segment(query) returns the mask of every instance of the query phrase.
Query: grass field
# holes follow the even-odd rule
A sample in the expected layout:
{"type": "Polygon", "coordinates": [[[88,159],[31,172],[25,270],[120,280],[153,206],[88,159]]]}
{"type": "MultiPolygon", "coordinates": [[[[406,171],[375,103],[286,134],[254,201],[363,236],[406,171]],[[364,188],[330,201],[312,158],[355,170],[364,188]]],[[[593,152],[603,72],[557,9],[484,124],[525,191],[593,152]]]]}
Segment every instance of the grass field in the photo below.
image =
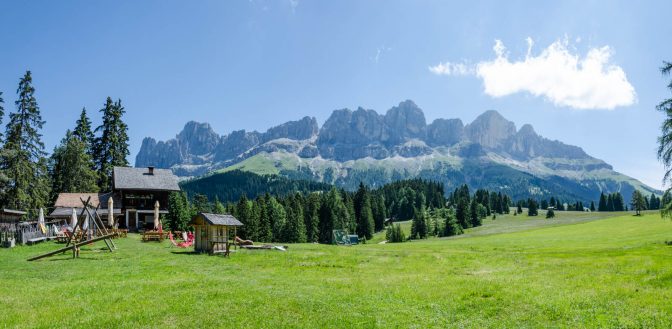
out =
{"type": "Polygon", "coordinates": [[[546,220],[515,216],[487,220],[483,227],[469,231],[464,237],[395,244],[372,244],[344,247],[307,244],[290,246],[289,252],[267,251],[240,251],[227,258],[191,254],[162,243],[142,243],[137,236],[116,240],[120,249],[112,254],[100,250],[100,243],[91,249],[83,249],[81,259],[73,260],[66,254],[35,262],[26,262],[26,257],[57,248],[55,242],[0,251],[0,327],[190,327],[274,328],[293,327],[319,328],[536,327],[672,327],[672,247],[664,243],[672,238],[672,223],[654,214],[638,217],[629,215],[604,217],[575,213],[549,224],[546,220]]]}

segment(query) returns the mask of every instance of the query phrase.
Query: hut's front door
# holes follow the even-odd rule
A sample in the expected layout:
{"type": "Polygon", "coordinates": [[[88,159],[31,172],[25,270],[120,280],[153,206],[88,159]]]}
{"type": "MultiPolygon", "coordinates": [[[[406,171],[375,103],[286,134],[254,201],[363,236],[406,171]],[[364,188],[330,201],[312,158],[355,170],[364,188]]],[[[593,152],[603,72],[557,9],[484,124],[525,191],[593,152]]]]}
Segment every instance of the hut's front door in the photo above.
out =
{"type": "Polygon", "coordinates": [[[131,231],[137,231],[138,227],[138,222],[137,213],[134,211],[128,211],[127,214],[127,224],[128,222],[127,229],[129,229],[131,231]]]}

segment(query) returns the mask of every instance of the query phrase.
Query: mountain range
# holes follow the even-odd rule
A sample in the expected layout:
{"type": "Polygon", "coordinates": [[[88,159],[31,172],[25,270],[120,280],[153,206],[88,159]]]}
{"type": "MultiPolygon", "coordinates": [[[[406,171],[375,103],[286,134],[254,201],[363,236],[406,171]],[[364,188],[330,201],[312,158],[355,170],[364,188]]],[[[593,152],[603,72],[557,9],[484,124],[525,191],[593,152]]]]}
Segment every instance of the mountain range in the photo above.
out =
{"type": "Polygon", "coordinates": [[[236,169],[262,174],[278,174],[289,178],[304,179],[334,184],[352,190],[361,182],[375,187],[399,179],[419,177],[443,182],[448,190],[465,183],[474,188],[485,188],[502,191],[515,198],[556,196],[569,200],[595,201],[601,192],[621,192],[627,199],[635,188],[648,194],[660,192],[632,178],[614,171],[612,166],[587,154],[582,148],[542,137],[528,123],[517,129],[515,124],[493,110],[485,112],[466,125],[459,119],[437,119],[427,125],[423,111],[412,101],[407,100],[390,109],[383,115],[373,110],[360,108],[354,111],[347,109],[335,110],[320,128],[314,117],[306,117],[270,128],[265,132],[239,130],[223,135],[216,133],[208,123],[188,122],[180,133],[173,139],[158,142],[150,136],[144,139],[135,163],[137,167],[153,166],[172,169],[176,175],[187,178],[236,169]]]}

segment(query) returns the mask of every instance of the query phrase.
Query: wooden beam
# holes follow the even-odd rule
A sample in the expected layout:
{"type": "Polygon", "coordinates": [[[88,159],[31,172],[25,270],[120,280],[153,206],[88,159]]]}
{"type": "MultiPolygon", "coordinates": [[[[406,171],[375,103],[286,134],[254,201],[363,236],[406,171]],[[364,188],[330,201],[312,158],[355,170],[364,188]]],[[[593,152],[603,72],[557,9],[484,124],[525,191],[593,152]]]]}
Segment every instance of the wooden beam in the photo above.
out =
{"type": "Polygon", "coordinates": [[[74,254],[76,248],[77,248],[83,245],[84,245],[106,239],[110,238],[115,234],[111,234],[102,236],[93,239],[81,242],[76,243],[70,246],[67,246],[63,248],[50,252],[29,258],[28,261],[32,261],[52,256],[62,252],[64,252],[72,249],[74,254]]]}

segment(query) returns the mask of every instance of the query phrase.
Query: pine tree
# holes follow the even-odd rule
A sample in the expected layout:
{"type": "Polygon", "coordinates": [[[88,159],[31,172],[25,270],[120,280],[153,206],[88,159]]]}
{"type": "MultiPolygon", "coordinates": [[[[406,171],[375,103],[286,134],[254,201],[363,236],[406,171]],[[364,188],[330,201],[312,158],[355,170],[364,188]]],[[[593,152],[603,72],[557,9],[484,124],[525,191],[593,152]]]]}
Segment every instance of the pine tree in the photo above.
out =
{"type": "MultiPolygon", "coordinates": [[[[57,193],[98,192],[96,172],[92,170],[93,162],[90,156],[87,152],[86,144],[72,133],[68,130],[60,145],[55,148],[52,154],[51,159],[50,171],[52,184],[52,191],[57,193]]],[[[58,195],[54,195],[51,200],[53,200],[58,195]]]]}
{"type": "MultiPolygon", "coordinates": [[[[473,227],[477,227],[482,225],[481,217],[478,210],[478,204],[475,199],[472,199],[470,205],[470,226],[473,227]]],[[[501,211],[501,208],[497,209],[501,211]]]]}
{"type": "Polygon", "coordinates": [[[608,211],[607,200],[607,199],[604,193],[601,193],[598,205],[598,211],[602,212],[607,211],[608,211]]]}
{"type": "MultiPolygon", "coordinates": [[[[4,100],[2,96],[4,92],[0,91],[0,126],[2,123],[2,119],[3,119],[5,114],[4,109],[4,100]]],[[[3,135],[4,134],[0,133],[0,142],[2,142],[3,135]]]]}
{"type": "Polygon", "coordinates": [[[613,198],[614,194],[609,194],[607,197],[607,211],[615,211],[614,203],[614,199],[613,198]]]}
{"type": "Polygon", "coordinates": [[[538,207],[537,202],[533,199],[528,199],[528,216],[537,216],[538,214],[538,207]]]}
{"type": "Polygon", "coordinates": [[[442,213],[445,217],[444,236],[452,236],[462,234],[463,232],[462,228],[458,222],[456,218],[455,213],[452,209],[447,209],[442,213]]]}
{"type": "Polygon", "coordinates": [[[76,122],[76,126],[73,132],[73,135],[81,140],[85,144],[86,148],[86,152],[91,158],[93,155],[93,145],[95,141],[95,137],[92,130],[92,124],[90,120],[87,115],[85,107],[83,108],[79,118],[76,122]]]}
{"type": "Polygon", "coordinates": [[[317,193],[311,193],[307,198],[304,212],[304,216],[306,231],[306,236],[307,242],[319,242],[319,233],[320,211],[320,195],[317,193]]]}
{"type": "Polygon", "coordinates": [[[551,219],[555,217],[554,210],[549,208],[547,211],[546,216],[547,219],[551,219]]]}
{"type": "Polygon", "coordinates": [[[593,212],[597,209],[595,209],[595,205],[593,201],[591,201],[590,208],[591,212],[593,212]]]}
{"type": "Polygon", "coordinates": [[[168,213],[166,217],[166,224],[172,231],[187,231],[191,217],[191,213],[187,198],[186,193],[182,192],[170,192],[168,203],[168,213]]]}
{"type": "Polygon", "coordinates": [[[201,194],[197,194],[195,195],[194,195],[192,203],[193,213],[211,213],[212,211],[212,207],[206,195],[201,194]]]}
{"type": "Polygon", "coordinates": [[[412,222],[411,231],[411,239],[423,239],[427,238],[428,232],[428,228],[425,208],[423,204],[420,208],[415,208],[412,222]]]}
{"type": "Polygon", "coordinates": [[[229,211],[229,209],[222,204],[216,196],[214,203],[212,204],[211,211],[216,214],[231,214],[237,217],[237,213],[232,212],[234,211],[229,211]]]}
{"type": "Polygon", "coordinates": [[[369,240],[373,237],[374,230],[375,230],[372,210],[369,192],[361,181],[359,187],[355,195],[354,200],[355,217],[357,224],[356,229],[357,235],[366,239],[369,240]]]}
{"type": "Polygon", "coordinates": [[[244,225],[238,229],[238,234],[250,240],[251,235],[247,232],[251,229],[250,221],[251,215],[251,208],[247,197],[243,194],[236,205],[236,218],[244,225]]]}
{"type": "Polygon", "coordinates": [[[17,89],[18,98],[16,102],[16,112],[10,113],[5,135],[6,140],[1,153],[0,169],[6,177],[6,187],[4,191],[4,203],[6,207],[21,210],[30,210],[32,215],[39,208],[45,207],[49,197],[50,185],[44,148],[39,131],[44,125],[37,102],[34,96],[35,90],[32,84],[31,72],[27,71],[21,80],[17,89]]]}
{"type": "Polygon", "coordinates": [[[460,198],[457,202],[456,215],[456,219],[459,225],[464,229],[471,227],[470,223],[469,202],[466,198],[460,198]]]}
{"type": "Polygon", "coordinates": [[[272,242],[284,242],[287,238],[284,233],[286,233],[285,228],[287,220],[287,213],[285,209],[282,204],[280,204],[276,198],[271,196],[267,199],[267,203],[268,215],[271,223],[272,235],[273,237],[272,242]]]}
{"type": "Polygon", "coordinates": [[[641,215],[641,211],[646,210],[646,203],[645,198],[639,190],[634,190],[632,195],[631,206],[632,204],[632,209],[636,211],[636,216],[640,216],[641,215]]]}
{"type": "Polygon", "coordinates": [[[127,156],[129,156],[127,126],[123,121],[123,117],[125,110],[121,103],[121,99],[114,103],[110,97],[108,97],[104,106],[100,111],[103,116],[102,124],[95,131],[101,133],[100,137],[96,138],[94,146],[94,160],[96,168],[99,172],[99,184],[101,191],[109,191],[112,187],[112,174],[114,166],[128,166],[127,156]]]}
{"type": "Polygon", "coordinates": [[[262,197],[258,197],[255,202],[259,210],[259,229],[257,239],[262,242],[272,242],[273,236],[272,228],[272,224],[269,216],[268,205],[267,199],[271,197],[267,195],[262,197]]]}
{"type": "Polygon", "coordinates": [[[374,221],[374,228],[376,232],[383,230],[385,223],[385,219],[387,216],[385,205],[384,198],[382,194],[376,194],[372,199],[372,209],[374,221]]]}

